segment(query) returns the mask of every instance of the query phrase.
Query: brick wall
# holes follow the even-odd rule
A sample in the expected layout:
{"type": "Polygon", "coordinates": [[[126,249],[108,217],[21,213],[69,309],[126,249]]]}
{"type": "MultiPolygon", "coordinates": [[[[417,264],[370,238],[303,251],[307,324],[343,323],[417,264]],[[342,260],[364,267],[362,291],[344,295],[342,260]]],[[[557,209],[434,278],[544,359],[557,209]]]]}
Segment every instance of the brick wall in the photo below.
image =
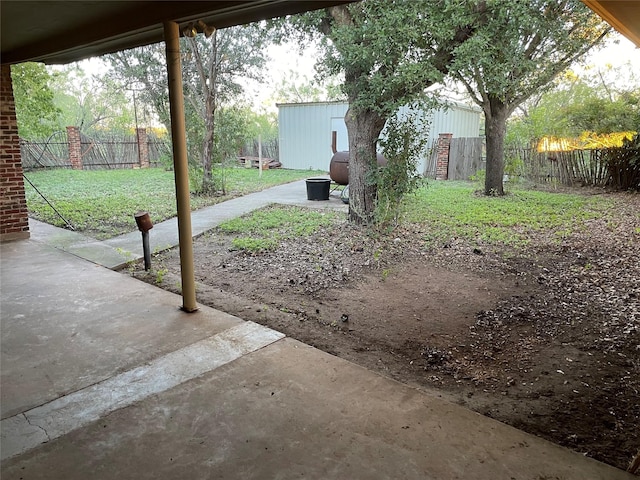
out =
{"type": "Polygon", "coordinates": [[[27,211],[20,151],[20,145],[11,77],[10,66],[2,64],[0,75],[0,241],[5,241],[29,238],[28,212],[27,211]]]}
{"type": "Polygon", "coordinates": [[[149,168],[150,166],[149,153],[147,128],[136,128],[137,145],[139,154],[139,164],[140,168],[149,168]]]}
{"type": "MultiPolygon", "coordinates": [[[[83,170],[83,147],[80,130],[75,126],[66,126],[67,134],[67,140],[69,155],[69,161],[73,170],[83,170]]],[[[138,166],[141,168],[150,168],[148,137],[147,128],[136,128],[136,134],[138,153],[138,166]]],[[[133,168],[137,168],[135,165],[133,168]]],[[[85,153],[89,150],[88,148],[85,153]]]]}
{"type": "Polygon", "coordinates": [[[67,131],[67,138],[69,154],[69,158],[71,165],[72,169],[77,170],[83,170],[82,153],[80,131],[78,127],[72,126],[66,127],[67,131]]]}
{"type": "Polygon", "coordinates": [[[451,141],[453,134],[449,133],[441,133],[439,136],[437,146],[436,173],[436,180],[448,180],[449,155],[451,141]]]}

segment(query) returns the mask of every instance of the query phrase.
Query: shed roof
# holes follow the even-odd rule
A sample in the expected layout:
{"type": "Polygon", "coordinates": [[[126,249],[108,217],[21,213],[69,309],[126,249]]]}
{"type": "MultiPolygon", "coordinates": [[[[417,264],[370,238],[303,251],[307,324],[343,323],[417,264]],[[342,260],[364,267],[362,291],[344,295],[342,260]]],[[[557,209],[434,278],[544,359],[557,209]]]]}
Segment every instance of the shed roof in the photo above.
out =
{"type": "MultiPolygon", "coordinates": [[[[347,105],[350,103],[346,100],[334,100],[332,101],[323,101],[301,102],[294,102],[276,103],[276,108],[286,107],[308,107],[315,106],[338,105],[347,105]]],[[[481,113],[482,109],[478,105],[464,103],[456,100],[444,98],[443,101],[443,105],[452,108],[472,111],[481,113]]]]}

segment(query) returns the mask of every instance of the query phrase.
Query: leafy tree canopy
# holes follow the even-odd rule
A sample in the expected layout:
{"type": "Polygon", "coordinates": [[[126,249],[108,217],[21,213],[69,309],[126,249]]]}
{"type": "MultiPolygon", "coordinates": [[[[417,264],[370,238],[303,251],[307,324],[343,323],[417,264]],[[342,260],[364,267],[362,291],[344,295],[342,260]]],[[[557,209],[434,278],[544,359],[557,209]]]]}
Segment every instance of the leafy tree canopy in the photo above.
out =
{"type": "Polygon", "coordinates": [[[555,77],[602,40],[611,29],[579,0],[489,0],[487,4],[487,11],[482,21],[482,26],[456,53],[456,61],[452,68],[453,76],[464,84],[472,99],[491,116],[491,99],[507,105],[510,111],[544,88],[549,86],[555,77]]]}
{"type": "Polygon", "coordinates": [[[354,223],[375,223],[374,213],[377,193],[376,167],[376,143],[386,122],[401,106],[413,103],[420,99],[428,86],[442,79],[452,61],[456,47],[470,36],[474,17],[483,8],[470,1],[444,2],[436,0],[368,0],[336,7],[291,18],[288,24],[299,35],[319,39],[324,48],[324,57],[320,70],[323,75],[344,75],[343,91],[351,105],[345,119],[349,135],[350,167],[350,218],[354,223]]]}
{"type": "Polygon", "coordinates": [[[609,26],[602,23],[598,17],[579,0],[487,0],[485,12],[473,36],[457,50],[454,64],[451,69],[454,77],[464,85],[472,99],[484,109],[487,140],[487,166],[485,188],[485,194],[503,194],[504,144],[507,119],[515,109],[533,95],[548,87],[556,76],[603,39],[610,30],[609,26]]]}
{"type": "Polygon", "coordinates": [[[510,123],[508,129],[508,142],[523,144],[545,136],[568,137],[577,138],[585,132],[593,132],[600,134],[628,131],[637,131],[640,127],[640,90],[634,82],[618,88],[611,79],[618,77],[628,69],[624,66],[595,71],[589,70],[579,75],[570,70],[557,78],[552,89],[536,95],[519,107],[519,113],[510,123]]]}
{"type": "Polygon", "coordinates": [[[134,126],[137,113],[143,118],[143,103],[132,99],[132,93],[108,76],[100,78],[94,75],[89,75],[76,64],[64,67],[56,73],[53,84],[54,102],[62,113],[59,120],[59,127],[62,131],[67,126],[77,126],[84,134],[90,134],[102,130],[125,132],[134,126]]]}
{"type": "Polygon", "coordinates": [[[292,70],[279,82],[272,98],[275,103],[298,103],[346,100],[346,96],[342,92],[341,85],[336,78],[325,79],[322,83],[313,78],[310,79],[307,75],[300,74],[292,70]]]}
{"type": "Polygon", "coordinates": [[[61,111],[54,103],[54,96],[51,86],[53,77],[42,63],[27,62],[11,66],[11,71],[19,134],[22,138],[32,140],[41,139],[49,136],[57,129],[58,121],[61,111]]]}
{"type": "MultiPolygon", "coordinates": [[[[262,80],[265,63],[264,47],[271,32],[259,23],[216,30],[208,38],[201,34],[181,39],[183,83],[188,146],[191,163],[202,167],[202,185],[199,191],[209,194],[224,190],[224,186],[216,184],[212,171],[214,163],[221,161],[229,151],[224,145],[229,145],[229,132],[237,132],[240,115],[231,107],[242,97],[247,79],[262,80]],[[216,114],[224,109],[227,113],[219,118],[222,129],[216,133],[216,114]],[[218,133],[228,140],[217,138],[218,133]]],[[[170,130],[166,61],[163,43],[108,55],[118,81],[125,85],[140,86],[141,98],[153,106],[160,120],[170,130]]]]}
{"type": "Polygon", "coordinates": [[[165,51],[164,44],[159,43],[133,49],[127,50],[104,56],[104,59],[111,68],[107,75],[125,90],[136,90],[137,97],[143,105],[149,105],[165,128],[170,132],[170,122],[165,51]]]}

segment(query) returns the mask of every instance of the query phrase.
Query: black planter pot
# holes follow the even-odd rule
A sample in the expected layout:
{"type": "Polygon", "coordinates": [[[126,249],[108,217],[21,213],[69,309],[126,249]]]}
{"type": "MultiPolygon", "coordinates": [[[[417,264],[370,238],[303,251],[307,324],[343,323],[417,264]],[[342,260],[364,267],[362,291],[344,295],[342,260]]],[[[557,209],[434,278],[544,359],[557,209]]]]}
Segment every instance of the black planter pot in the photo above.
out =
{"type": "Polygon", "coordinates": [[[324,201],[329,200],[330,186],[331,180],[323,178],[311,178],[306,180],[307,196],[308,200],[320,201],[324,201]]]}

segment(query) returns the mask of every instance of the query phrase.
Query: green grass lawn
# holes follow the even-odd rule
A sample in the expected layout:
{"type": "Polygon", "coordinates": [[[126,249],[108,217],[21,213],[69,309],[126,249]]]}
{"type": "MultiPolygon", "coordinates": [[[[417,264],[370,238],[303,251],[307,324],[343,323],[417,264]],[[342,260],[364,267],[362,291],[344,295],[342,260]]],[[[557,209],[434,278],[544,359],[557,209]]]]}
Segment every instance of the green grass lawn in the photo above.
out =
{"type": "Polygon", "coordinates": [[[225,233],[239,234],[232,243],[235,248],[251,252],[256,252],[275,249],[281,240],[310,236],[320,227],[330,225],[335,219],[345,215],[340,213],[309,210],[304,208],[287,206],[270,206],[240,218],[232,219],[221,224],[218,228],[225,233]]]}
{"type": "Polygon", "coordinates": [[[478,192],[478,185],[467,182],[448,182],[431,182],[405,199],[403,217],[405,221],[432,226],[429,241],[440,241],[447,238],[460,237],[479,240],[490,243],[501,243],[514,245],[526,244],[529,232],[546,230],[559,238],[585,226],[584,221],[601,216],[603,212],[613,207],[612,201],[600,196],[550,192],[514,187],[504,197],[487,197],[478,192]]]}
{"type": "MultiPolygon", "coordinates": [[[[574,232],[587,228],[585,220],[599,217],[615,208],[614,200],[602,196],[548,192],[512,187],[512,191],[503,197],[487,197],[479,193],[477,185],[469,182],[431,182],[404,199],[402,220],[406,227],[416,223],[419,231],[426,232],[423,238],[425,245],[442,243],[454,238],[464,238],[487,244],[504,244],[518,247],[527,244],[532,236],[541,232],[558,241],[574,232]]],[[[341,217],[336,214],[310,212],[286,206],[272,206],[223,223],[218,227],[221,231],[239,235],[234,241],[235,248],[253,252],[277,248],[280,239],[306,236],[341,217]]]]}
{"type": "MultiPolygon", "coordinates": [[[[26,176],[47,199],[77,230],[95,238],[104,239],[137,230],[133,215],[140,210],[148,211],[155,224],[176,215],[176,204],[173,172],[158,168],[130,170],[54,170],[25,172],[26,176]]],[[[257,169],[231,168],[225,170],[229,195],[216,197],[191,196],[191,206],[194,210],[223,201],[236,196],[258,191],[273,186],[325,173],[316,171],[276,169],[263,171],[260,177],[257,169]]],[[[29,213],[33,218],[58,226],[65,226],[64,222],[29,183],[24,182],[29,213]]]]}
{"type": "MultiPolygon", "coordinates": [[[[584,220],[598,217],[613,206],[612,200],[602,196],[547,192],[516,187],[503,197],[486,197],[477,192],[478,186],[471,182],[431,182],[406,198],[403,205],[402,221],[419,224],[427,230],[426,243],[457,237],[475,239],[483,242],[516,245],[526,244],[531,233],[544,230],[559,239],[585,226],[584,220]]],[[[27,172],[27,176],[45,196],[77,230],[96,238],[102,239],[137,230],[133,216],[139,210],[149,211],[155,224],[176,215],[174,179],[172,172],[161,169],[88,171],[58,170],[27,172]]],[[[222,228],[247,238],[248,245],[238,247],[253,250],[266,249],[274,240],[272,232],[283,229],[283,224],[291,224],[285,236],[303,235],[325,224],[330,217],[289,208],[272,208],[256,212],[240,221],[227,222],[222,228]]],[[[232,195],[224,197],[191,197],[191,207],[195,209],[221,202],[231,197],[261,190],[268,187],[316,175],[323,172],[276,169],[264,171],[261,178],[255,169],[232,168],[227,170],[227,186],[232,195]]],[[[64,222],[27,182],[25,186],[30,216],[58,226],[64,226],[64,222]]]]}

